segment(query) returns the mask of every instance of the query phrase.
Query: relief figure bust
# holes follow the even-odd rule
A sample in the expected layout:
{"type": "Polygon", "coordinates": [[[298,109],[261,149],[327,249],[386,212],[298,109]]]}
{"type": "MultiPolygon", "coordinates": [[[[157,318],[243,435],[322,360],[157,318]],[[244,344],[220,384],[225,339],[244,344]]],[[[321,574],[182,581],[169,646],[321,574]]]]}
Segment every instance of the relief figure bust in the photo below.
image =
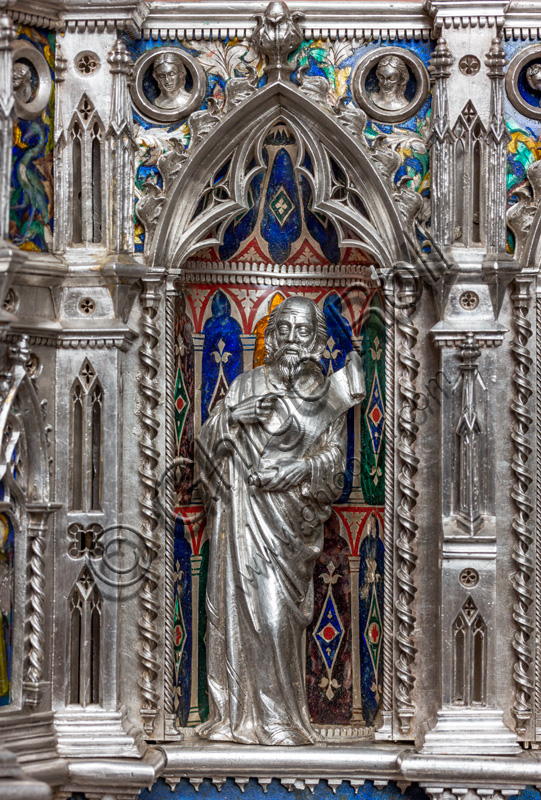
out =
{"type": "Polygon", "coordinates": [[[174,109],[183,107],[187,105],[191,98],[190,93],[185,90],[186,76],[186,69],[181,57],[175,53],[168,52],[158,55],[154,62],[153,69],[153,76],[158,85],[160,92],[154,102],[157,107],[164,109],[174,109]]]}
{"type": "Polygon", "coordinates": [[[408,69],[403,59],[395,55],[384,56],[377,64],[376,75],[379,87],[377,92],[374,92],[371,96],[371,102],[380,108],[391,111],[399,110],[408,105],[408,101],[405,95],[405,91],[409,78],[409,74],[408,69]]]}
{"type": "Polygon", "coordinates": [[[526,80],[528,84],[533,90],[537,92],[541,92],[541,63],[534,63],[527,68],[526,73],[526,80]]]}
{"type": "Polygon", "coordinates": [[[313,617],[313,570],[323,546],[323,526],[341,492],[345,467],[347,410],[364,398],[364,375],[359,355],[354,352],[344,368],[325,378],[319,363],[328,338],[324,314],[311,299],[300,296],[287,298],[271,312],[265,334],[267,356],[264,365],[239,375],[201,428],[196,455],[210,541],[210,557],[207,590],[207,659],[210,718],[198,728],[199,735],[207,739],[266,745],[302,745],[316,742],[318,737],[311,724],[305,692],[303,634],[313,617]]]}
{"type": "Polygon", "coordinates": [[[16,98],[22,103],[28,103],[32,98],[32,75],[30,67],[22,61],[16,61],[13,66],[13,87],[16,98]]]}

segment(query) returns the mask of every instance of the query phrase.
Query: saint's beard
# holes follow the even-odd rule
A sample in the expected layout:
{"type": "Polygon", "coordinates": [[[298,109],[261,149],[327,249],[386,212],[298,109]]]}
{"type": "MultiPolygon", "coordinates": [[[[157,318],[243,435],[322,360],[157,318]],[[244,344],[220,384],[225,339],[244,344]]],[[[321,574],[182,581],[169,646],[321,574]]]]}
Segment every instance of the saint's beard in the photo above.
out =
{"type": "Polygon", "coordinates": [[[292,383],[302,370],[306,363],[310,361],[312,356],[310,350],[298,345],[285,345],[276,352],[274,359],[282,378],[288,383],[292,383]],[[287,350],[295,350],[295,352],[284,352],[287,350]]]}

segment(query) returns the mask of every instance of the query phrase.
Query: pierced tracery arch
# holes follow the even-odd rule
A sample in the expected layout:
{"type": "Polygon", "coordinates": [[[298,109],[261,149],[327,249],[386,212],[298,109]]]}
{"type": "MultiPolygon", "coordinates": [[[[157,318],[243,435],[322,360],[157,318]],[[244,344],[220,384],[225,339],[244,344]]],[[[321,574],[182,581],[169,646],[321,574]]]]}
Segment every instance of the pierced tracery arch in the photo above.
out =
{"type": "Polygon", "coordinates": [[[306,181],[312,193],[312,211],[329,219],[336,230],[339,247],[360,247],[368,253],[385,269],[398,260],[416,259],[415,248],[408,240],[408,232],[395,200],[370,157],[370,150],[362,136],[356,136],[294,88],[280,84],[273,84],[227,115],[196,148],[192,156],[175,165],[174,172],[181,175],[171,182],[173,167],[170,159],[158,165],[163,172],[165,190],[162,196],[154,191],[148,209],[139,209],[146,217],[152,234],[150,219],[157,221],[150,254],[152,263],[178,267],[192,254],[209,245],[221,245],[227,226],[241,214],[249,213],[254,179],[265,170],[264,145],[268,132],[278,125],[283,125],[290,131],[297,144],[296,173],[306,181]]]}

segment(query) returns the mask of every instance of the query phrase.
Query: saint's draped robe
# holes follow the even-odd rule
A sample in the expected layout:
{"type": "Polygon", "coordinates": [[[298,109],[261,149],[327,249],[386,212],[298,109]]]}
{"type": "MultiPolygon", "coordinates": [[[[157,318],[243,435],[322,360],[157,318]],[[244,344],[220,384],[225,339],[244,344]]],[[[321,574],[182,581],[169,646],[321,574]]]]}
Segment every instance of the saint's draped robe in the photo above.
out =
{"type": "Polygon", "coordinates": [[[276,368],[267,364],[236,377],[223,401],[218,404],[202,428],[199,439],[198,464],[210,543],[210,559],[207,589],[207,657],[209,700],[209,719],[199,727],[199,734],[206,738],[264,745],[313,743],[317,739],[310,722],[305,693],[303,633],[313,618],[313,569],[323,547],[323,524],[331,512],[331,504],[341,495],[346,450],[345,413],[335,420],[304,453],[310,464],[309,476],[302,484],[283,491],[267,491],[249,482],[271,434],[281,428],[304,398],[321,394],[324,379],[318,364],[306,365],[292,390],[287,391],[276,368]],[[232,421],[231,410],[243,400],[275,392],[283,394],[265,421],[248,424],[232,421]]]}

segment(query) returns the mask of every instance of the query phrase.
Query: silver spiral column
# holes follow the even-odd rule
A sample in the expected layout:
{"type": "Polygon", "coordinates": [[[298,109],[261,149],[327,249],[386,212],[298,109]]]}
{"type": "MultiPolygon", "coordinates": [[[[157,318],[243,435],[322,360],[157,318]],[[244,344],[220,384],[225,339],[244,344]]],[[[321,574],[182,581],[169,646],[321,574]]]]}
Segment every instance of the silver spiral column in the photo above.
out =
{"type": "Polygon", "coordinates": [[[157,532],[160,514],[157,495],[157,471],[160,455],[155,442],[160,424],[157,417],[157,409],[162,395],[156,381],[159,368],[159,360],[155,352],[160,338],[160,333],[156,321],[161,300],[160,291],[161,275],[143,278],[141,325],[142,344],[139,350],[140,368],[139,383],[141,434],[140,445],[140,488],[139,503],[142,516],[142,527],[141,532],[144,546],[143,563],[144,576],[140,592],[141,615],[138,622],[141,636],[140,651],[142,670],[139,683],[143,698],[141,713],[147,735],[152,733],[158,712],[159,695],[156,686],[161,664],[155,654],[160,638],[156,621],[160,607],[158,593],[160,573],[155,562],[158,556],[160,548],[157,532]]]}
{"type": "Polygon", "coordinates": [[[513,619],[516,625],[513,641],[515,660],[513,672],[515,687],[515,696],[512,712],[516,721],[517,733],[524,734],[532,713],[532,703],[533,687],[530,670],[533,659],[532,635],[533,627],[530,610],[533,599],[533,560],[531,550],[533,535],[530,518],[534,507],[529,494],[532,477],[529,462],[532,451],[530,432],[532,418],[529,402],[533,390],[530,374],[532,359],[528,344],[533,331],[528,316],[531,299],[532,277],[527,275],[518,277],[515,281],[512,296],[515,333],[511,348],[516,362],[512,378],[513,390],[512,411],[515,419],[512,431],[514,450],[512,465],[514,480],[512,495],[516,509],[512,524],[515,540],[512,556],[516,570],[511,577],[517,600],[513,607],[513,619]]]}

